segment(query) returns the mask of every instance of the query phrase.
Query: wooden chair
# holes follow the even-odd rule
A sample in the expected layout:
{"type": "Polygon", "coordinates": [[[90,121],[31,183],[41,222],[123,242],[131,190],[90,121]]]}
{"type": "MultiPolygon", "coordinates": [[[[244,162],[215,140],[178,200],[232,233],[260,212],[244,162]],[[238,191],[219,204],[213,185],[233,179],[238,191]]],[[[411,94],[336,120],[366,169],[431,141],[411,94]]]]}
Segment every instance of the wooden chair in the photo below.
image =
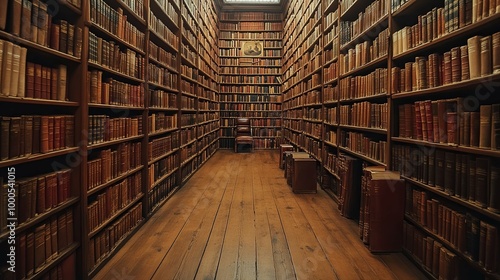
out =
{"type": "Polygon", "coordinates": [[[236,121],[235,145],[235,148],[234,146],[235,152],[238,152],[238,145],[249,145],[251,149],[250,151],[254,150],[253,149],[253,138],[251,134],[251,130],[250,121],[248,118],[237,118],[236,121]]]}

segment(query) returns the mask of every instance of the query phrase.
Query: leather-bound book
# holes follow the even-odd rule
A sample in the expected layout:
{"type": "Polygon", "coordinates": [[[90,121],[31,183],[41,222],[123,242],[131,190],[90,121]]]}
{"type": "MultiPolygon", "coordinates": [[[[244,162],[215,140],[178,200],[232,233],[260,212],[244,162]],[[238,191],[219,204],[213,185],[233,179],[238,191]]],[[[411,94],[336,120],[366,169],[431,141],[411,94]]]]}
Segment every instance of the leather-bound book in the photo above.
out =
{"type": "Polygon", "coordinates": [[[42,82],[43,74],[42,65],[38,64],[35,64],[34,67],[35,67],[34,86],[34,98],[39,98],[37,99],[43,98],[42,86],[42,82]]]}
{"type": "Polygon", "coordinates": [[[31,23],[31,41],[36,43],[38,38],[38,21],[39,17],[38,15],[39,11],[39,7],[40,1],[38,0],[33,0],[32,3],[31,23]]]}
{"type": "Polygon", "coordinates": [[[491,126],[492,106],[490,105],[481,105],[480,108],[480,123],[479,144],[479,148],[484,148],[488,149],[491,148],[491,126]]]}
{"type": "Polygon", "coordinates": [[[36,227],[34,235],[34,272],[37,273],[42,267],[45,263],[46,258],[45,253],[45,224],[39,225],[41,226],[36,227]]]}
{"type": "Polygon", "coordinates": [[[478,261],[479,257],[479,253],[480,233],[480,222],[477,218],[470,215],[471,216],[467,217],[467,222],[471,224],[470,225],[468,229],[467,244],[467,251],[469,255],[473,260],[478,261]]]}
{"type": "Polygon", "coordinates": [[[62,27],[58,24],[52,24],[50,28],[50,41],[49,45],[52,49],[59,50],[60,50],[60,27],[62,27]]]}
{"type": "Polygon", "coordinates": [[[20,156],[20,143],[21,117],[13,117],[10,119],[10,123],[9,144],[9,158],[16,158],[20,156]]]}
{"type": "Polygon", "coordinates": [[[8,0],[0,0],[0,28],[1,30],[5,30],[7,21],[8,1],[9,2],[8,0]]]}
{"type": "Polygon", "coordinates": [[[477,78],[481,76],[481,71],[482,67],[481,62],[482,62],[481,55],[481,36],[475,36],[470,38],[469,38],[467,42],[468,49],[469,55],[468,53],[469,58],[470,78],[472,79],[477,78]]]}
{"type": "Polygon", "coordinates": [[[461,60],[460,47],[455,47],[451,49],[451,79],[453,83],[460,82],[462,77],[461,68],[462,68],[461,64],[461,60]]]}
{"type": "Polygon", "coordinates": [[[486,248],[485,257],[485,261],[484,266],[487,271],[492,272],[498,272],[499,264],[500,252],[499,254],[500,249],[500,245],[499,234],[497,227],[486,223],[486,242],[485,246],[486,248]]]}
{"type": "Polygon", "coordinates": [[[480,139],[480,128],[481,126],[480,121],[481,117],[479,112],[471,112],[470,115],[470,146],[473,147],[479,147],[480,139]]]}
{"type": "Polygon", "coordinates": [[[492,71],[492,40],[491,36],[485,36],[480,39],[480,55],[481,59],[480,66],[481,66],[480,70],[481,76],[491,75],[492,71]]]}
{"type": "Polygon", "coordinates": [[[434,243],[434,239],[430,237],[426,237],[425,240],[425,260],[424,265],[427,270],[431,270],[432,269],[433,259],[433,253],[434,243]]]}
{"type": "Polygon", "coordinates": [[[491,35],[491,47],[492,69],[493,73],[500,73],[500,32],[498,32],[491,35]]]}
{"type": "Polygon", "coordinates": [[[77,26],[76,28],[75,26],[75,33],[74,35],[75,39],[74,48],[74,56],[78,58],[80,58],[81,57],[83,41],[83,33],[82,28],[77,26]]]}
{"type": "Polygon", "coordinates": [[[21,38],[23,38],[27,40],[31,40],[31,19],[30,21],[32,14],[31,16],[32,10],[32,2],[29,0],[22,0],[22,16],[20,21],[21,25],[20,34],[21,38]]]}
{"type": "Polygon", "coordinates": [[[36,212],[39,214],[43,213],[46,211],[47,207],[45,203],[46,197],[46,182],[45,177],[41,177],[37,179],[37,193],[36,208],[36,212]]]}
{"type": "Polygon", "coordinates": [[[479,224],[479,248],[478,263],[482,266],[486,265],[485,264],[486,252],[486,239],[487,231],[486,224],[484,221],[480,221],[479,224]]]}
{"type": "Polygon", "coordinates": [[[59,50],[64,53],[67,53],[68,47],[68,22],[64,20],[61,20],[60,23],[60,35],[59,50]]]}
{"type": "Polygon", "coordinates": [[[73,215],[72,210],[68,210],[66,213],[66,232],[67,244],[69,245],[73,243],[74,239],[74,234],[73,219],[73,215]]]}
{"type": "Polygon", "coordinates": [[[456,156],[454,152],[445,152],[445,163],[444,186],[445,192],[451,195],[455,194],[454,189],[455,191],[455,178],[456,160],[456,156]]]}
{"type": "Polygon", "coordinates": [[[1,125],[0,135],[2,140],[0,143],[0,160],[5,160],[9,159],[10,141],[10,134],[11,118],[9,117],[0,117],[1,125]]]}
{"type": "Polygon", "coordinates": [[[33,41],[43,46],[48,46],[47,41],[49,25],[49,15],[47,10],[48,8],[47,4],[39,0],[38,5],[38,20],[37,18],[38,29],[37,36],[33,41]]]}
{"type": "Polygon", "coordinates": [[[456,154],[455,169],[453,174],[450,175],[454,177],[454,186],[449,187],[454,189],[453,190],[453,194],[458,197],[460,197],[461,193],[462,184],[461,179],[461,171],[463,159],[463,157],[466,157],[466,155],[456,154]]]}
{"type": "Polygon", "coordinates": [[[73,253],[63,260],[60,266],[61,268],[61,275],[62,279],[75,279],[76,277],[75,266],[76,268],[75,254],[73,253]]]}
{"type": "Polygon", "coordinates": [[[3,55],[3,62],[1,82],[2,82],[1,90],[0,94],[8,96],[11,95],[11,85],[12,73],[13,57],[14,45],[13,43],[8,41],[4,41],[3,46],[4,44],[3,55]]]}
{"type": "Polygon", "coordinates": [[[56,206],[57,202],[57,193],[55,189],[56,189],[57,185],[57,181],[55,173],[50,173],[52,174],[48,174],[45,178],[46,185],[45,196],[45,202],[46,210],[48,210],[56,206]]]}
{"type": "Polygon", "coordinates": [[[432,113],[432,104],[431,100],[426,100],[425,102],[424,100],[424,104],[426,119],[427,139],[430,142],[434,142],[434,125],[433,123],[434,119],[432,113]]]}
{"type": "Polygon", "coordinates": [[[460,145],[465,146],[470,146],[471,130],[471,125],[470,127],[471,121],[471,113],[469,112],[463,112],[462,116],[463,122],[463,130],[461,130],[461,137],[462,141],[460,144],[460,145]]]}
{"type": "Polygon", "coordinates": [[[428,173],[428,185],[432,187],[436,186],[435,185],[435,173],[435,154],[434,152],[430,152],[428,158],[428,167],[427,165],[428,173]]]}
{"type": "Polygon", "coordinates": [[[50,70],[51,81],[50,84],[50,99],[53,100],[58,100],[58,69],[52,68],[50,70]]]}
{"type": "Polygon", "coordinates": [[[14,0],[10,1],[10,11],[9,15],[10,19],[10,26],[11,28],[10,33],[16,36],[20,36],[21,25],[21,21],[22,1],[20,0],[14,0]]]}
{"type": "Polygon", "coordinates": [[[460,61],[461,71],[461,75],[460,80],[462,81],[470,79],[470,74],[469,59],[468,54],[469,56],[467,44],[465,45],[460,47],[460,55],[461,57],[460,61]]]}
{"type": "Polygon", "coordinates": [[[27,251],[26,245],[27,247],[26,240],[26,234],[24,233],[18,233],[16,248],[17,250],[17,255],[18,259],[16,261],[16,275],[19,279],[23,279],[26,275],[26,249],[27,251]]]}
{"type": "Polygon", "coordinates": [[[74,117],[69,115],[65,116],[65,146],[68,147],[73,147],[74,145],[74,117]]]}
{"type": "Polygon", "coordinates": [[[71,24],[68,23],[68,28],[67,47],[67,53],[70,55],[74,55],[74,51],[75,33],[75,26],[71,24]]]}
{"type": "Polygon", "coordinates": [[[423,127],[421,114],[426,113],[422,111],[422,107],[420,106],[420,102],[416,102],[415,105],[415,128],[414,128],[417,133],[417,140],[423,140],[423,127]]]}
{"type": "Polygon", "coordinates": [[[67,247],[68,243],[67,236],[67,228],[66,215],[64,214],[62,214],[58,216],[58,224],[57,222],[58,228],[58,247],[59,251],[63,250],[67,247]]]}
{"type": "Polygon", "coordinates": [[[33,116],[33,139],[32,141],[33,145],[32,152],[33,154],[40,153],[41,151],[42,137],[41,133],[42,117],[40,116],[33,116]]]}
{"type": "Polygon", "coordinates": [[[52,260],[52,253],[51,234],[51,230],[50,223],[46,223],[48,224],[45,224],[45,251],[46,261],[49,262],[52,260]]]}
{"type": "Polygon", "coordinates": [[[33,275],[34,271],[35,255],[35,235],[33,232],[29,232],[26,236],[26,276],[28,277],[32,275],[33,275]]]}
{"type": "Polygon", "coordinates": [[[48,119],[48,151],[52,151],[55,149],[54,142],[55,136],[54,138],[55,129],[54,131],[55,123],[55,118],[54,116],[50,116],[48,119]]]}
{"type": "Polygon", "coordinates": [[[452,62],[451,51],[450,51],[443,53],[443,67],[442,71],[443,79],[443,83],[444,85],[452,83],[452,62]]]}
{"type": "Polygon", "coordinates": [[[496,150],[500,149],[500,104],[494,104],[492,105],[491,124],[491,148],[492,150],[496,150]]]}
{"type": "Polygon", "coordinates": [[[21,97],[25,97],[26,95],[26,65],[27,49],[25,48],[21,48],[20,52],[19,71],[19,76],[17,90],[17,96],[21,97]]]}
{"type": "Polygon", "coordinates": [[[447,103],[446,105],[446,100],[439,100],[437,101],[438,105],[438,116],[439,138],[439,143],[448,143],[447,119],[446,109],[447,103]]]}
{"type": "Polygon", "coordinates": [[[53,258],[57,256],[58,254],[58,229],[57,220],[54,216],[50,221],[51,233],[51,240],[52,250],[51,248],[53,258]]]}
{"type": "Polygon", "coordinates": [[[26,71],[26,90],[25,95],[27,98],[31,98],[35,97],[35,87],[34,82],[35,84],[35,64],[31,62],[27,62],[26,71]]]}
{"type": "Polygon", "coordinates": [[[434,242],[433,253],[432,273],[432,274],[436,276],[437,276],[439,272],[440,262],[440,254],[442,246],[438,241],[434,242]]]}
{"type": "Polygon", "coordinates": [[[489,195],[488,210],[493,212],[496,213],[500,213],[500,167],[496,166],[492,166],[490,171],[490,186],[489,195]]]}
{"type": "Polygon", "coordinates": [[[481,207],[486,208],[488,203],[489,184],[490,164],[490,160],[487,158],[476,158],[476,168],[475,201],[476,204],[481,207]]]}
{"type": "Polygon", "coordinates": [[[435,184],[438,189],[440,190],[444,190],[445,172],[445,152],[442,150],[437,150],[435,154],[435,159],[436,165],[435,176],[436,180],[435,184]]]}
{"type": "Polygon", "coordinates": [[[67,98],[67,69],[66,65],[59,65],[58,74],[58,100],[65,101],[67,98]]]}
{"type": "Polygon", "coordinates": [[[458,215],[457,213],[457,232],[458,230],[457,239],[457,248],[460,252],[465,253],[466,249],[466,220],[465,215],[459,213],[458,215]]]}

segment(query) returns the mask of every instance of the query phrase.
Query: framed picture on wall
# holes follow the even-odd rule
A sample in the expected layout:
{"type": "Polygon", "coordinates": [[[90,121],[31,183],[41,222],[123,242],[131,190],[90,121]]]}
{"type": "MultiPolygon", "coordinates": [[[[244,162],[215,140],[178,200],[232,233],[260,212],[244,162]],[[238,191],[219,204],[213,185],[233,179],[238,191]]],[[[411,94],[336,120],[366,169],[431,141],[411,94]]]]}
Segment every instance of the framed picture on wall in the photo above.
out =
{"type": "Polygon", "coordinates": [[[241,52],[241,56],[250,57],[262,57],[263,55],[263,42],[261,41],[242,41],[241,52]]]}

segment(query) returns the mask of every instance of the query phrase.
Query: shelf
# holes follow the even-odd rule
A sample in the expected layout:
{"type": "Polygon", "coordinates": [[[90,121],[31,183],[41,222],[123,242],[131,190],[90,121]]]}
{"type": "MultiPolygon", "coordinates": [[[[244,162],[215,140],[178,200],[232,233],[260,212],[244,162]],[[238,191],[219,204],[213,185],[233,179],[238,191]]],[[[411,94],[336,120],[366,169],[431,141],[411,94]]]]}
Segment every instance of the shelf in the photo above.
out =
{"type": "MultiPolygon", "coordinates": [[[[196,152],[195,154],[191,156],[185,160],[181,163],[181,167],[185,166],[188,163],[194,159],[195,159],[198,154],[196,152]]],[[[194,169],[192,172],[194,173],[194,169]]]]}
{"type": "Polygon", "coordinates": [[[0,161],[0,168],[8,167],[20,164],[51,158],[76,152],[80,151],[78,147],[71,147],[73,148],[68,148],[55,151],[50,151],[52,152],[34,154],[27,156],[4,160],[0,161]]]}
{"type": "Polygon", "coordinates": [[[336,106],[338,105],[338,101],[334,101],[331,100],[323,102],[323,105],[326,106],[336,106]]]}
{"type": "Polygon", "coordinates": [[[414,16],[419,15],[427,10],[429,10],[429,7],[433,7],[431,5],[436,3],[432,0],[409,0],[409,1],[403,4],[396,10],[392,12],[392,17],[395,18],[402,18],[410,16],[414,16]],[[422,13],[417,13],[420,12],[422,13]]]}
{"type": "Polygon", "coordinates": [[[88,64],[90,67],[95,68],[116,76],[123,78],[139,83],[143,83],[144,81],[144,80],[127,75],[117,71],[98,64],[94,62],[89,61],[88,64]]]}
{"type": "Polygon", "coordinates": [[[483,149],[479,148],[473,147],[462,146],[454,144],[436,143],[427,141],[419,140],[409,138],[395,137],[391,137],[392,141],[411,144],[430,147],[438,148],[455,152],[460,152],[478,155],[493,157],[500,158],[500,150],[483,149]]]}
{"type": "Polygon", "coordinates": [[[345,19],[352,20],[357,18],[359,13],[364,11],[367,7],[368,2],[361,0],[357,0],[344,11],[342,11],[342,13],[339,19],[345,19]]]}
{"type": "Polygon", "coordinates": [[[380,93],[382,94],[377,94],[369,96],[353,98],[354,99],[343,99],[339,101],[341,103],[339,104],[344,104],[355,103],[363,101],[374,100],[378,99],[387,98],[389,95],[386,93],[380,93]]]}
{"type": "MultiPolygon", "coordinates": [[[[139,23],[139,25],[146,26],[146,21],[137,14],[127,5],[122,1],[120,0],[116,0],[116,2],[120,4],[122,9],[127,15],[127,21],[131,19],[129,18],[132,17],[136,23],[139,23]]],[[[144,14],[145,13],[147,12],[143,10],[144,14]]],[[[136,25],[135,25],[136,27],[138,26],[136,25]]]]}
{"type": "Polygon", "coordinates": [[[339,176],[332,171],[334,170],[330,170],[332,169],[326,167],[325,165],[324,168],[327,172],[328,170],[328,173],[338,180],[340,181],[341,180],[339,176]]]}
{"type": "Polygon", "coordinates": [[[120,38],[114,34],[105,29],[96,23],[92,22],[88,22],[86,23],[91,29],[92,27],[92,31],[96,31],[97,35],[102,35],[106,36],[111,39],[111,40],[124,46],[140,55],[144,56],[145,52],[141,49],[125,41],[124,39],[120,38]]]}
{"type": "Polygon", "coordinates": [[[318,119],[314,119],[304,118],[302,119],[307,122],[316,123],[320,124],[324,122],[323,121],[318,119]]]}
{"type": "Polygon", "coordinates": [[[138,202],[141,200],[144,195],[145,194],[141,193],[125,206],[119,210],[110,217],[91,232],[87,235],[89,239],[93,237],[98,233],[105,228],[118,217],[127,211],[138,202]]]}
{"type": "Polygon", "coordinates": [[[61,262],[72,254],[78,250],[79,244],[78,242],[73,242],[61,251],[58,250],[58,252],[54,259],[51,259],[50,262],[43,265],[39,268],[37,272],[30,276],[29,277],[28,279],[37,279],[42,278],[43,275],[48,275],[48,272],[55,268],[57,264],[61,263],[61,262]]]}
{"type": "Polygon", "coordinates": [[[154,82],[149,81],[148,84],[148,85],[154,89],[159,89],[175,93],[178,93],[178,90],[162,85],[158,84],[154,82]]]}
{"type": "Polygon", "coordinates": [[[118,144],[130,141],[132,141],[140,139],[144,137],[144,135],[138,135],[140,136],[135,136],[119,139],[108,141],[100,143],[92,144],[88,146],[89,148],[89,150],[94,149],[100,148],[104,147],[118,144]]]}
{"type": "Polygon", "coordinates": [[[170,72],[178,74],[178,73],[177,69],[176,69],[171,66],[160,61],[155,59],[150,56],[148,59],[149,59],[149,62],[152,62],[160,66],[169,70],[170,72]]]}
{"type": "Polygon", "coordinates": [[[179,129],[185,129],[194,127],[198,125],[196,122],[195,124],[185,125],[181,125],[181,128],[179,129]]]}
{"type": "Polygon", "coordinates": [[[436,46],[439,45],[450,46],[452,42],[464,38],[462,41],[468,38],[473,36],[478,35],[478,31],[482,29],[488,29],[489,27],[498,26],[498,22],[500,19],[500,12],[494,15],[481,20],[481,21],[471,24],[447,34],[443,35],[443,36],[426,43],[410,49],[400,54],[393,56],[393,60],[413,59],[420,54],[425,53],[430,53],[435,52],[436,46]]]}
{"type": "Polygon", "coordinates": [[[154,188],[162,182],[167,178],[174,174],[179,168],[180,167],[177,167],[175,168],[164,175],[154,182],[150,188],[148,189],[152,189],[154,188]]]}
{"type": "Polygon", "coordinates": [[[461,252],[452,244],[445,239],[439,236],[433,232],[412,219],[409,215],[405,214],[405,220],[408,221],[415,226],[420,230],[425,232],[429,236],[438,241],[442,244],[449,250],[456,255],[467,262],[471,266],[476,270],[489,277],[489,279],[500,279],[500,275],[492,273],[486,271],[485,268],[481,266],[478,262],[467,256],[462,252],[461,252]]]}
{"type": "Polygon", "coordinates": [[[115,178],[113,178],[106,182],[89,190],[87,190],[87,196],[90,196],[124,179],[137,172],[143,169],[143,165],[138,166],[138,167],[131,169],[127,171],[115,178]]]}
{"type": "Polygon", "coordinates": [[[127,110],[145,110],[145,108],[143,107],[136,107],[129,105],[114,105],[106,104],[88,103],[89,109],[95,108],[96,109],[120,109],[124,111],[127,110]]]}
{"type": "MultiPolygon", "coordinates": [[[[51,217],[57,213],[61,212],[66,209],[69,208],[79,202],[79,197],[74,197],[69,199],[55,207],[45,212],[39,214],[33,218],[23,223],[16,226],[15,232],[19,234],[19,233],[23,232],[28,229],[33,227],[37,224],[51,217]]],[[[0,243],[3,243],[8,237],[10,232],[6,231],[0,234],[0,243]]]]}
{"type": "Polygon", "coordinates": [[[388,57],[389,56],[385,55],[381,57],[371,61],[359,67],[340,75],[340,79],[355,75],[364,74],[381,66],[384,65],[384,61],[387,67],[387,61],[388,57]]]}
{"type": "Polygon", "coordinates": [[[423,183],[411,178],[401,175],[401,179],[402,178],[414,185],[438,195],[443,198],[460,205],[464,207],[498,222],[500,219],[500,213],[495,213],[490,211],[485,208],[482,208],[468,201],[449,194],[436,188],[423,183]]]}
{"type": "Polygon", "coordinates": [[[479,85],[492,83],[494,81],[500,80],[500,73],[496,73],[490,75],[478,78],[445,85],[440,86],[432,88],[407,92],[392,94],[392,98],[395,99],[405,98],[412,97],[419,97],[433,94],[432,97],[435,98],[439,98],[439,95],[436,93],[445,92],[449,92],[459,90],[471,89],[471,90],[475,89],[479,89],[478,86],[479,85]]]}
{"type": "Polygon", "coordinates": [[[148,166],[153,164],[158,161],[167,157],[173,154],[179,150],[179,148],[175,148],[170,151],[160,156],[155,158],[148,162],[148,166]]]}
{"type": "MultiPolygon", "coordinates": [[[[44,55],[48,55],[54,57],[56,57],[65,61],[68,62],[80,63],[82,59],[71,55],[46,47],[33,42],[0,30],[0,39],[3,39],[7,41],[13,42],[22,46],[29,48],[30,55],[34,50],[38,54],[44,55]]],[[[83,45],[82,47],[82,53],[83,51],[83,45]]]]}
{"type": "MultiPolygon", "coordinates": [[[[168,16],[164,10],[164,8],[159,5],[156,0],[151,0],[153,1],[149,1],[150,5],[150,10],[155,14],[156,18],[160,19],[161,21],[169,27],[175,29],[173,32],[179,29],[178,25],[168,16]],[[168,18],[168,21],[163,20],[168,18]]],[[[173,4],[173,6],[179,9],[174,3],[176,1],[168,1],[173,4]]]]}
{"type": "Polygon", "coordinates": [[[324,140],[324,143],[332,147],[337,148],[339,147],[335,144],[326,140],[324,140]]]}
{"type": "Polygon", "coordinates": [[[339,147],[340,150],[344,152],[348,153],[357,157],[361,159],[376,165],[386,166],[387,165],[377,160],[373,159],[369,157],[356,152],[350,150],[350,149],[343,147],[339,147]]]}
{"type": "Polygon", "coordinates": [[[195,113],[198,111],[195,109],[181,108],[181,112],[191,113],[195,113]]]}
{"type": "MultiPolygon", "coordinates": [[[[150,40],[159,45],[162,45],[168,49],[172,51],[177,52],[178,50],[178,48],[159,35],[158,33],[150,28],[149,29],[149,34],[154,36],[150,36],[150,40]]],[[[155,1],[150,1],[153,2],[155,1]]]]}
{"type": "Polygon", "coordinates": [[[168,108],[152,107],[147,108],[151,111],[155,111],[170,112],[177,112],[180,110],[177,108],[168,108]]]}
{"type": "Polygon", "coordinates": [[[65,0],[57,0],[58,3],[63,7],[69,11],[70,11],[76,15],[77,16],[81,16],[82,12],[81,11],[81,7],[78,7],[69,2],[65,0]]]}
{"type": "Polygon", "coordinates": [[[191,140],[184,144],[180,144],[182,145],[178,148],[181,149],[188,146],[192,144],[197,140],[196,137],[195,138],[191,140]]]}
{"type": "MultiPolygon", "coordinates": [[[[159,209],[176,193],[179,188],[178,186],[175,186],[166,196],[159,201],[157,203],[147,214],[147,217],[148,219],[154,215],[158,209],[159,209]]],[[[152,191],[151,189],[150,193],[152,191]]],[[[150,196],[150,194],[147,195],[150,196]]]]}
{"type": "Polygon", "coordinates": [[[242,67],[246,68],[250,67],[255,68],[280,68],[283,66],[275,65],[220,65],[220,67],[242,67]]]}
{"type": "Polygon", "coordinates": [[[79,107],[79,102],[67,101],[52,100],[46,99],[39,99],[23,97],[4,96],[0,95],[0,103],[13,103],[26,104],[45,105],[50,106],[71,107],[79,107]]]}
{"type": "MultiPolygon", "coordinates": [[[[275,101],[267,101],[269,102],[263,101],[257,101],[253,102],[243,101],[221,101],[218,103],[229,104],[280,104],[283,102],[275,101]]],[[[222,112],[222,109],[221,110],[222,112]]]]}
{"type": "Polygon", "coordinates": [[[387,129],[371,128],[365,127],[361,127],[349,125],[346,125],[340,124],[339,127],[342,128],[367,132],[380,134],[387,135],[387,129]]]}
{"type": "Polygon", "coordinates": [[[183,64],[183,65],[187,65],[193,67],[195,69],[199,68],[198,67],[195,61],[193,61],[189,59],[182,54],[181,53],[181,57],[183,64]]]}
{"type": "MultiPolygon", "coordinates": [[[[181,74],[181,77],[186,80],[195,84],[198,84],[198,81],[184,74],[181,74]]],[[[191,94],[189,95],[195,96],[197,95],[191,94]]],[[[183,93],[185,93],[184,91],[183,93]]]]}

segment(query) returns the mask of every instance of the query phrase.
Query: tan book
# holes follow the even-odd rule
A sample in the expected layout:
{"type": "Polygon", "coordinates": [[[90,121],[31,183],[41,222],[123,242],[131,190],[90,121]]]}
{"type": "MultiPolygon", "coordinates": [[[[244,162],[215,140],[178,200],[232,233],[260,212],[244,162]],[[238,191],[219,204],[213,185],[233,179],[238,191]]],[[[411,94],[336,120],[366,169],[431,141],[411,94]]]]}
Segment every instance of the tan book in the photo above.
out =
{"type": "MultiPolygon", "coordinates": [[[[5,41],[0,39],[0,81],[2,81],[2,75],[4,66],[3,63],[3,58],[4,42],[5,41]]],[[[2,89],[0,86],[0,96],[2,93],[2,89]]]]}
{"type": "Polygon", "coordinates": [[[10,1],[6,0],[0,0],[0,29],[5,30],[7,18],[8,2],[10,1]]]}
{"type": "Polygon", "coordinates": [[[19,67],[19,76],[18,95],[20,97],[25,97],[26,79],[26,66],[27,48],[21,48],[20,62],[19,67]]]}
{"type": "Polygon", "coordinates": [[[13,43],[8,41],[4,41],[3,59],[2,82],[1,93],[4,95],[9,96],[10,94],[11,87],[12,69],[13,51],[14,45],[13,43]]]}
{"type": "Polygon", "coordinates": [[[18,45],[14,45],[13,47],[12,66],[11,72],[12,70],[10,85],[10,96],[18,96],[19,79],[20,61],[21,51],[21,47],[18,45]]]}
{"type": "Polygon", "coordinates": [[[20,35],[21,23],[21,16],[22,4],[21,0],[12,0],[11,3],[9,16],[10,18],[10,33],[14,35],[18,36],[20,35]]]}
{"type": "Polygon", "coordinates": [[[500,32],[496,32],[498,33],[494,33],[491,37],[492,37],[492,69],[493,73],[499,73],[500,71],[500,32]]]}
{"type": "Polygon", "coordinates": [[[480,62],[481,68],[481,76],[491,75],[492,71],[492,54],[491,47],[492,45],[491,36],[487,36],[482,38],[481,39],[481,64],[480,62]]]}
{"type": "Polygon", "coordinates": [[[480,77],[481,73],[481,49],[480,51],[481,45],[481,36],[475,36],[473,37],[468,39],[467,43],[469,55],[469,60],[470,78],[472,79],[480,77]]]}

